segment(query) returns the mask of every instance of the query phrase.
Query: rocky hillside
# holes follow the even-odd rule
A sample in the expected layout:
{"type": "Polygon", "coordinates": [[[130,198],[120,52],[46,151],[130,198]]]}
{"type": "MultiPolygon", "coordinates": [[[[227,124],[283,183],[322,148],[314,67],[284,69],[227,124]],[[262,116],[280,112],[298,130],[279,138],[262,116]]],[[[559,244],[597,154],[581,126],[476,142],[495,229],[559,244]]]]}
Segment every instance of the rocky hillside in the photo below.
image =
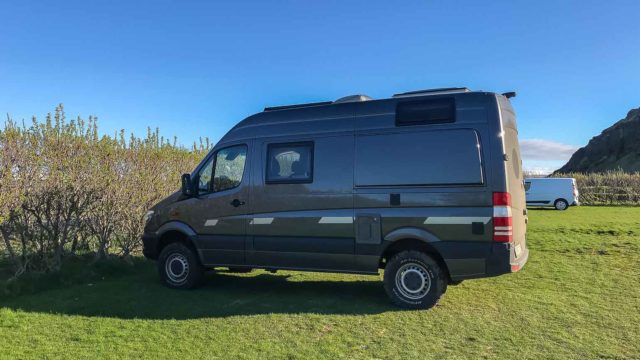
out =
{"type": "Polygon", "coordinates": [[[636,172],[640,171],[640,108],[630,110],[626,117],[605,130],[599,135],[591,139],[587,145],[574,153],[568,162],[563,167],[556,171],[561,173],[572,172],[600,172],[610,170],[616,170],[620,169],[626,172],[636,172]]]}

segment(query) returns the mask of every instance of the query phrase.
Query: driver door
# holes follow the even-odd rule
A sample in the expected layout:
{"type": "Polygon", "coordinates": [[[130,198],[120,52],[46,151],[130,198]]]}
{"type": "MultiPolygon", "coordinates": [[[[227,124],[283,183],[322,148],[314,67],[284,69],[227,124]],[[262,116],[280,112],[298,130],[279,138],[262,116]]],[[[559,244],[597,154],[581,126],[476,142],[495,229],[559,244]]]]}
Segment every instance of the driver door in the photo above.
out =
{"type": "Polygon", "coordinates": [[[194,178],[198,188],[198,196],[187,200],[191,203],[185,207],[190,224],[197,234],[196,246],[204,265],[240,265],[245,264],[245,248],[247,228],[247,223],[249,184],[249,168],[248,164],[250,144],[246,143],[240,143],[223,147],[215,151],[198,171],[194,178]]]}

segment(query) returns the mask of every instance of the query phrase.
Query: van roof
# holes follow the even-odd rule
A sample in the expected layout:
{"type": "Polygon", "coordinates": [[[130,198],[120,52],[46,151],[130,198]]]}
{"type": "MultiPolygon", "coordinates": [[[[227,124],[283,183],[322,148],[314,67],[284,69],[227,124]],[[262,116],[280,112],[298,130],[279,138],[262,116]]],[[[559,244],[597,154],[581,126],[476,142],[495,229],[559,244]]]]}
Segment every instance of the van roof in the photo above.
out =
{"type": "MultiPolygon", "coordinates": [[[[342,97],[334,101],[328,101],[304,103],[299,104],[285,105],[265,107],[264,110],[266,112],[301,108],[317,106],[323,106],[348,102],[356,102],[369,101],[374,99],[366,95],[358,94],[356,95],[350,95],[342,97]]],[[[441,88],[418,90],[394,94],[391,98],[437,95],[472,92],[471,90],[465,87],[451,87],[449,88],[441,88]]]]}
{"type": "Polygon", "coordinates": [[[478,111],[478,105],[486,103],[486,96],[503,96],[492,92],[473,91],[465,87],[455,87],[413,91],[396,94],[391,97],[379,99],[374,99],[365,95],[352,95],[340,98],[335,101],[327,101],[267,107],[263,111],[250,116],[236,124],[219,142],[223,143],[235,140],[279,134],[286,135],[316,132],[337,132],[353,130],[353,123],[345,119],[353,117],[356,112],[364,116],[385,115],[395,113],[397,103],[409,99],[423,99],[431,97],[448,97],[453,96],[457,99],[463,97],[467,99],[469,111],[478,111]],[[479,100],[471,100],[472,96],[479,100]]]}

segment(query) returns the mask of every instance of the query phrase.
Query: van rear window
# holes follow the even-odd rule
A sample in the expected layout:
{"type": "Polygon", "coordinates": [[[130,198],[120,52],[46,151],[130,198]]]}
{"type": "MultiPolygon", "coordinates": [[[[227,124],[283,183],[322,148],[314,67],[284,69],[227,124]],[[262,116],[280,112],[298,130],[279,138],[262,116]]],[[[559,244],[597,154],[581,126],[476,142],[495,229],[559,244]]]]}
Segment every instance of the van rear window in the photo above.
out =
{"type": "Polygon", "coordinates": [[[456,129],[452,130],[422,131],[382,134],[360,135],[356,137],[355,182],[356,186],[452,185],[478,185],[483,184],[483,175],[480,144],[478,134],[472,129],[456,129]]]}
{"type": "Polygon", "coordinates": [[[442,98],[436,99],[402,102],[398,103],[396,109],[396,126],[404,126],[417,125],[434,124],[451,123],[455,121],[455,102],[453,98],[442,98]]]}

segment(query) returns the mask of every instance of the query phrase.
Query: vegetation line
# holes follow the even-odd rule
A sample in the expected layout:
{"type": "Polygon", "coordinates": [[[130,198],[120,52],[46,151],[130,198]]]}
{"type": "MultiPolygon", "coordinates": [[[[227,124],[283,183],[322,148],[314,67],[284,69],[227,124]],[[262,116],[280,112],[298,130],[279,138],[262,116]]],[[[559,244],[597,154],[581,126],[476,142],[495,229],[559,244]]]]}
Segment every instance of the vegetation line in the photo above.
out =
{"type": "MultiPolygon", "coordinates": [[[[9,117],[0,133],[0,270],[9,268],[15,278],[29,272],[50,272],[60,270],[64,262],[78,256],[93,256],[96,261],[114,255],[126,258],[140,252],[141,244],[139,237],[143,230],[142,217],[151,206],[178,188],[181,174],[192,170],[210,148],[208,139],[195,143],[191,149],[178,146],[175,137],[172,142],[160,136],[158,131],[149,129],[146,137],[126,136],[123,130],[112,136],[98,136],[97,118],[66,120],[63,106],[59,105],[43,122],[33,117],[30,125],[20,124],[9,117]]],[[[621,172],[610,172],[603,174],[562,174],[577,178],[582,203],[586,205],[640,205],[640,174],[628,174],[621,172]]]]}

